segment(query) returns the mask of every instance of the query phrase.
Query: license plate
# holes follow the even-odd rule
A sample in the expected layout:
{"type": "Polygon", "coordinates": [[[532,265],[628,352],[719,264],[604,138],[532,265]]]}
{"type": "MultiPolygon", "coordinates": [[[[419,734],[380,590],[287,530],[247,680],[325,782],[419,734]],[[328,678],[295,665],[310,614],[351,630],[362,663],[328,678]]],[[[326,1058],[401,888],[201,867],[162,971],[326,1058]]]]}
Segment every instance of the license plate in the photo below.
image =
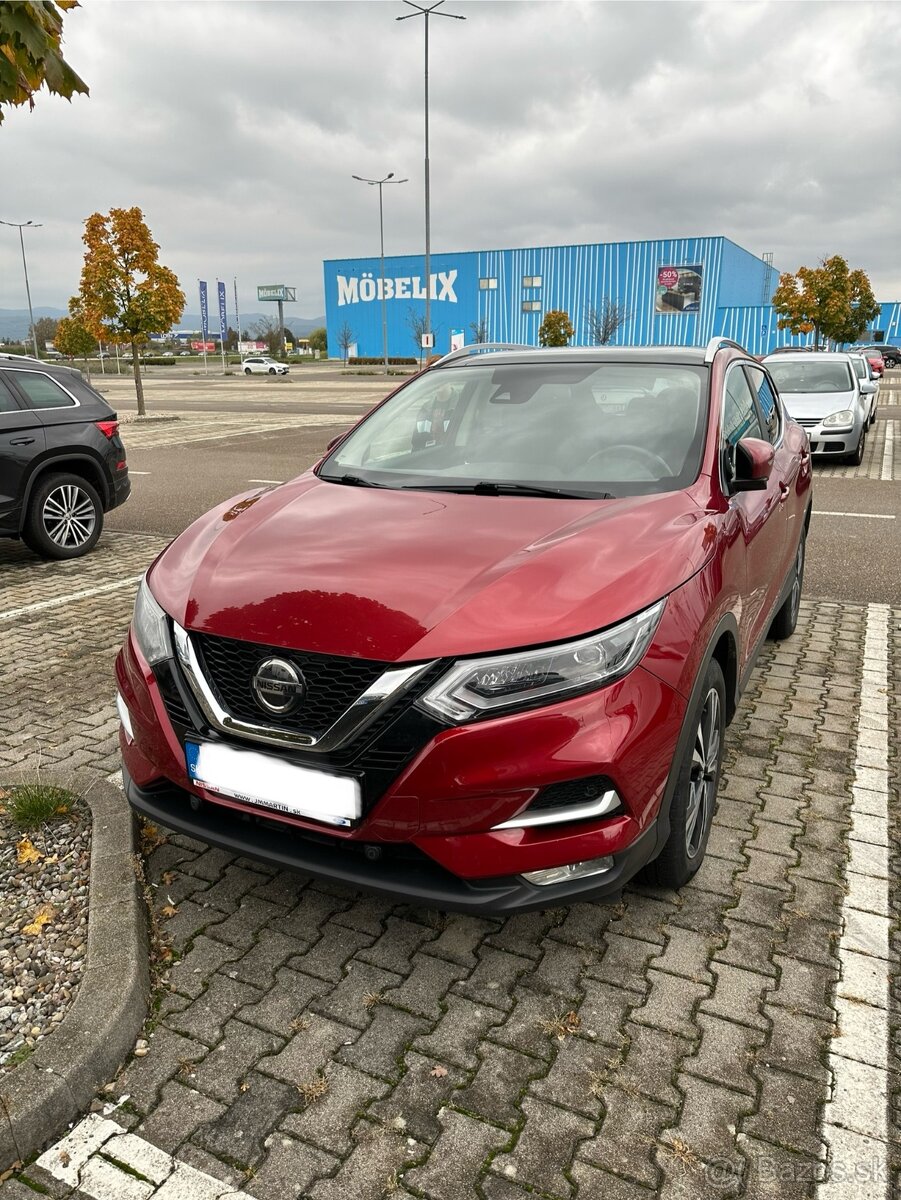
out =
{"type": "Polygon", "coordinates": [[[189,742],[185,744],[186,763],[189,778],[200,787],[247,804],[300,817],[306,817],[344,827],[352,825],[362,815],[359,781],[349,777],[334,775],[300,766],[269,755],[213,743],[189,742]]]}

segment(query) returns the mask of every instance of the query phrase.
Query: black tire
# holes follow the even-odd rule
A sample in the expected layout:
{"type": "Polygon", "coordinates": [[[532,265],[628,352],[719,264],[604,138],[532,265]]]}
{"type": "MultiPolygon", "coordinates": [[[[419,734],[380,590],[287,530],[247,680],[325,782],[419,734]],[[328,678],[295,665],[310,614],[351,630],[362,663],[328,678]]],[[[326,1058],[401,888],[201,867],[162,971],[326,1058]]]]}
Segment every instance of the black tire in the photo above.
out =
{"type": "Polygon", "coordinates": [[[688,882],[698,870],[704,857],[715,807],[722,763],[725,728],[725,681],[718,661],[712,658],[706,669],[700,694],[690,718],[692,731],[680,765],[676,787],[670,806],[670,835],[659,856],[645,867],[641,876],[644,882],[661,887],[678,889],[688,882]]]}
{"type": "Polygon", "coordinates": [[[893,357],[891,357],[884,360],[887,368],[892,369],[898,366],[898,362],[899,360],[893,357]]]}
{"type": "Polygon", "coordinates": [[[780,641],[791,637],[795,630],[799,613],[803,584],[804,569],[806,558],[806,531],[802,531],[801,537],[792,570],[792,585],[788,596],[772,620],[768,634],[769,639],[780,641]]]}
{"type": "Polygon", "coordinates": [[[47,559],[72,559],[88,553],[95,546],[103,527],[103,506],[95,487],[80,476],[67,473],[54,473],[40,479],[30,496],[21,538],[33,552],[47,559]]]}
{"type": "Polygon", "coordinates": [[[865,449],[867,434],[867,423],[864,423],[856,449],[852,454],[847,456],[847,462],[852,465],[861,465],[863,460],[865,449]]]}
{"type": "Polygon", "coordinates": [[[274,368],[269,368],[268,374],[271,375],[275,375],[276,373],[276,369],[274,368]]]}
{"type": "Polygon", "coordinates": [[[244,370],[244,374],[248,376],[252,374],[251,368],[245,366],[244,370]]]}

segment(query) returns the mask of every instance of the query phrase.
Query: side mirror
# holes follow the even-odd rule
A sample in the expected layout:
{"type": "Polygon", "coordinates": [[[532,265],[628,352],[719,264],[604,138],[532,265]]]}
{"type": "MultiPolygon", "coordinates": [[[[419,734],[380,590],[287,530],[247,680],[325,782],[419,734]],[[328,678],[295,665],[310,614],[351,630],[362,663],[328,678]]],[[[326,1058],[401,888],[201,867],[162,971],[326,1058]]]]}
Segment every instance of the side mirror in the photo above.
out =
{"type": "Polygon", "coordinates": [[[327,444],[325,452],[329,452],[346,436],[347,430],[333,437],[327,444]]]}
{"type": "Polygon", "coordinates": [[[731,485],[733,491],[765,490],[774,464],[774,448],[769,442],[754,438],[746,438],[738,442],[735,448],[735,472],[731,485]]]}

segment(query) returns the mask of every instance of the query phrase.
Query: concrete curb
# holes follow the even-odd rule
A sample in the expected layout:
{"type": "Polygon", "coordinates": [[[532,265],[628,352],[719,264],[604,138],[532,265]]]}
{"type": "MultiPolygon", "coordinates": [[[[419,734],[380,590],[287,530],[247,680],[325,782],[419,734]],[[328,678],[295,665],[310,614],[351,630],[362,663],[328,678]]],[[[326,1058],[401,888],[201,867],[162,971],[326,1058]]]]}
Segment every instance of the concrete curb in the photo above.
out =
{"type": "MultiPolygon", "coordinates": [[[[91,871],[87,952],[83,975],[74,1000],[60,1026],[39,1043],[31,1057],[8,1073],[0,1072],[0,1171],[26,1160],[86,1110],[99,1088],[113,1077],[133,1046],[147,1014],[150,987],[147,913],[135,869],[137,846],[135,820],[121,790],[92,772],[41,771],[41,782],[68,788],[87,801],[92,815],[91,871]]],[[[2,779],[5,785],[27,781],[25,776],[2,779]]]]}

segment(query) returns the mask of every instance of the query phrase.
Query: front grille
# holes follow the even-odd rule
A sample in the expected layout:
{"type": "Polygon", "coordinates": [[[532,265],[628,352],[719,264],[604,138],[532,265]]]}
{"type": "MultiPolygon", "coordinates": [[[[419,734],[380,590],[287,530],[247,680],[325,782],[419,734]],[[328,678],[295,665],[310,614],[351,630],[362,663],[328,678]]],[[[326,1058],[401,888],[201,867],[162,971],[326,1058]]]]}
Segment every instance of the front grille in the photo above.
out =
{"type": "Polygon", "coordinates": [[[821,423],[821,420],[816,418],[796,418],[797,423],[804,428],[811,428],[815,427],[821,423]]]}
{"type": "Polygon", "coordinates": [[[251,723],[307,733],[319,737],[393,664],[292,650],[204,634],[193,633],[192,640],[198,652],[205,675],[225,707],[234,717],[251,723]],[[284,715],[268,713],[255,702],[251,681],[260,664],[269,657],[277,657],[292,663],[304,676],[307,690],[299,711],[284,715]]]}

